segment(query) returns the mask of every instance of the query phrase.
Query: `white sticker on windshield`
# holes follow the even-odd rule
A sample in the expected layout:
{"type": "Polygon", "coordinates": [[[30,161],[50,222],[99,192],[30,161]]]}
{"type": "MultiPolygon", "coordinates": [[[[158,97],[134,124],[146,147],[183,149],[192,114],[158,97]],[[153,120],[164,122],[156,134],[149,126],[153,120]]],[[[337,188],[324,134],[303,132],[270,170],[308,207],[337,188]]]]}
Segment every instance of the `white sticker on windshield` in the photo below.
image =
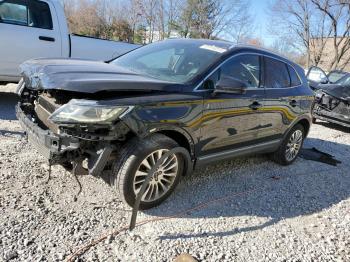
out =
{"type": "Polygon", "coordinates": [[[212,51],[219,53],[223,53],[227,50],[226,49],[212,45],[208,45],[207,44],[200,46],[200,48],[212,51]]]}

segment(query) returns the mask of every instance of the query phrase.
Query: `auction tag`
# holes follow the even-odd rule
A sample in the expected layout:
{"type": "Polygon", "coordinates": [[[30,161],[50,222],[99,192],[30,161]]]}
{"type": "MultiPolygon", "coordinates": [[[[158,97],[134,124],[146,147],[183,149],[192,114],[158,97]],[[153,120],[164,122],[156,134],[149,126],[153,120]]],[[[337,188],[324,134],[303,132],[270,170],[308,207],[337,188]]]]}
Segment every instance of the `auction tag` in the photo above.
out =
{"type": "Polygon", "coordinates": [[[212,45],[208,45],[206,44],[199,47],[202,49],[204,49],[219,53],[223,53],[227,51],[226,49],[216,46],[212,45]]]}

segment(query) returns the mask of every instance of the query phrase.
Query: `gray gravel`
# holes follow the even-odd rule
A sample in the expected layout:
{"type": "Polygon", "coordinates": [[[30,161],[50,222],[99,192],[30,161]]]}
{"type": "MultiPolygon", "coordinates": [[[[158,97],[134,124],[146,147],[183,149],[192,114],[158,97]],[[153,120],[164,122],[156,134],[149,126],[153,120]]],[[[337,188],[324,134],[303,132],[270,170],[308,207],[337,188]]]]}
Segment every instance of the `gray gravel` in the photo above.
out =
{"type": "MultiPolygon", "coordinates": [[[[184,178],[173,195],[160,207],[139,214],[138,220],[167,216],[211,200],[231,194],[241,194],[198,210],[167,220],[150,223],[137,228],[131,233],[125,232],[115,237],[110,237],[89,250],[80,258],[84,261],[171,261],[179,254],[185,252],[202,261],[350,261],[350,136],[345,129],[323,123],[313,126],[306,147],[314,146],[333,155],[344,163],[334,167],[316,162],[299,159],[292,166],[284,167],[276,165],[265,156],[258,156],[219,163],[198,171],[193,176],[184,178]]],[[[74,196],[78,189],[74,178],[59,167],[54,167],[51,180],[47,183],[47,162],[26,142],[21,129],[14,116],[13,109],[16,97],[0,93],[0,260],[27,261],[62,261],[84,244],[129,223],[130,209],[118,200],[111,189],[100,179],[89,177],[80,177],[84,190],[75,203],[74,196]]]]}

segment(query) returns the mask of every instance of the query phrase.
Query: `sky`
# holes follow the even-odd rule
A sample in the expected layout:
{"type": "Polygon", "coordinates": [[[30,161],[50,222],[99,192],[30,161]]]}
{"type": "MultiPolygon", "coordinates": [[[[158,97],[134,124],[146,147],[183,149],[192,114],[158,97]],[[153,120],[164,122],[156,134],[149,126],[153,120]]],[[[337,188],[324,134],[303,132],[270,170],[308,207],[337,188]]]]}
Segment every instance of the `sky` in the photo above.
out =
{"type": "Polygon", "coordinates": [[[256,36],[263,40],[265,45],[268,46],[272,45],[275,38],[268,32],[269,18],[268,13],[268,9],[270,1],[268,0],[251,0],[252,11],[252,15],[255,17],[256,27],[256,36]]]}

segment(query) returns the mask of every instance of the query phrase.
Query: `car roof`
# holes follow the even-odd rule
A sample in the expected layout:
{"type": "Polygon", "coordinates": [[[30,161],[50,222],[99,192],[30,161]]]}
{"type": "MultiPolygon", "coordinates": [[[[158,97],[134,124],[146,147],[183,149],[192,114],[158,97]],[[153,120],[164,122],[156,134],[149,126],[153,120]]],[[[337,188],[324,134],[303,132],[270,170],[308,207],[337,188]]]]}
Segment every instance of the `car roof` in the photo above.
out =
{"type": "Polygon", "coordinates": [[[270,56],[291,64],[296,65],[296,64],[286,57],[271,50],[265,48],[247,44],[236,44],[232,42],[223,40],[198,39],[186,38],[170,38],[164,41],[178,41],[179,43],[183,42],[187,42],[200,43],[210,45],[214,45],[227,48],[226,54],[232,53],[236,53],[242,51],[260,53],[258,54],[270,56]]]}

